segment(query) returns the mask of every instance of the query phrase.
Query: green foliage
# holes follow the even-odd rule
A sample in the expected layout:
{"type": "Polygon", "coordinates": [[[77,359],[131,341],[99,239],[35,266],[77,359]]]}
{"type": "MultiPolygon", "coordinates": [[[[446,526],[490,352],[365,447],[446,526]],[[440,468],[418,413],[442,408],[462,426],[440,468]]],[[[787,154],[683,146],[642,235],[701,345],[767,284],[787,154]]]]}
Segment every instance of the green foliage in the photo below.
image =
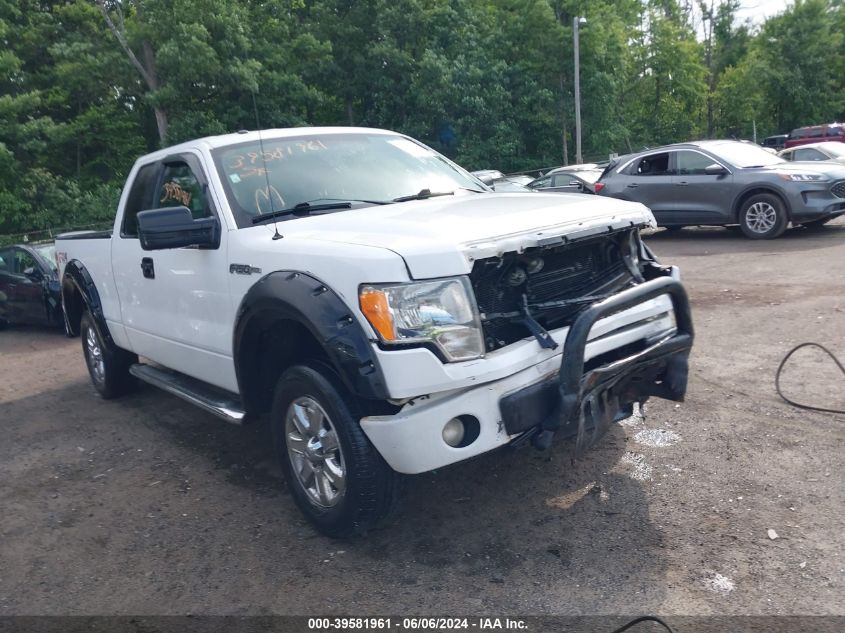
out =
{"type": "Polygon", "coordinates": [[[583,155],[589,159],[707,135],[750,137],[756,124],[759,135],[788,131],[794,126],[833,121],[845,111],[845,9],[839,0],[800,0],[759,27],[736,23],[739,0],[421,0],[0,0],[0,234],[109,222],[131,162],[150,150],[200,136],[256,128],[256,112],[261,126],[354,125],[391,128],[419,138],[471,169],[491,167],[511,171],[557,165],[574,155],[573,19],[581,15],[588,21],[580,30],[583,155]]]}

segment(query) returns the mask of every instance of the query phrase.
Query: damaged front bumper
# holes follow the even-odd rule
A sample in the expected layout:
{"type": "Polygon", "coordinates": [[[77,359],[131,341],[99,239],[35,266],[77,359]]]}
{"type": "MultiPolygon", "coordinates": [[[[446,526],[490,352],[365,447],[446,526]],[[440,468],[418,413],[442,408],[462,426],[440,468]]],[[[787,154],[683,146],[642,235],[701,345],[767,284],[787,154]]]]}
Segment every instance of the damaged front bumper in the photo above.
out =
{"type": "Polygon", "coordinates": [[[534,348],[535,363],[482,384],[410,399],[395,415],[368,416],[361,419],[362,429],[388,464],[396,471],[410,474],[424,472],[464,460],[506,445],[517,445],[533,441],[542,448],[555,437],[577,436],[581,450],[594,442],[613,420],[630,413],[633,402],[641,402],[652,396],[681,400],[686,388],[687,359],[692,342],[692,327],[687,297],[677,278],[677,269],[649,265],[645,282],[596,304],[584,311],[569,327],[551,333],[564,350],[539,349],[535,340],[520,343],[534,348]],[[456,447],[446,445],[442,435],[445,423],[456,417],[469,417],[477,422],[477,437],[470,443],[456,447]]]}
{"type": "Polygon", "coordinates": [[[612,422],[631,415],[634,403],[642,403],[651,396],[680,401],[685,396],[688,374],[688,357],[694,337],[688,299],[682,284],[670,276],[660,276],[617,294],[593,305],[578,316],[567,334],[559,375],[504,397],[500,403],[504,425],[509,434],[522,433],[517,445],[530,439],[537,449],[547,449],[557,434],[567,437],[576,436],[576,450],[581,451],[589,447],[605,432],[612,422]],[[662,295],[671,297],[676,323],[676,331],[642,347],[591,368],[585,368],[585,350],[590,332],[597,321],[662,295]]]}

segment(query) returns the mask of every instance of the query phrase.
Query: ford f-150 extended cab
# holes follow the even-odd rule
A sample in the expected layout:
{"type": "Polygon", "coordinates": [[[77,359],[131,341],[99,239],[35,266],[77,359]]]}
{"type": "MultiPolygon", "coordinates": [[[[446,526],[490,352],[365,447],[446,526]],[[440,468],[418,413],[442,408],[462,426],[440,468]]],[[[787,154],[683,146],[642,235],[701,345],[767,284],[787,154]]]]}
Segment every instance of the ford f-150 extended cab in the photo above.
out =
{"type": "Polygon", "coordinates": [[[303,128],[223,135],[189,142],[139,158],[129,175],[111,232],[66,234],[56,241],[68,335],[80,335],[85,360],[96,391],[106,399],[125,393],[139,379],[165,389],[226,420],[241,423],[268,414],[277,451],[294,498],[309,520],[325,533],[337,537],[362,532],[393,511],[403,476],[439,468],[510,444],[548,448],[555,436],[575,438],[578,450],[586,449],[615,421],[652,396],[680,400],[685,394],[693,331],[687,298],[675,268],[659,265],[638,232],[655,224],[652,214],[641,204],[575,194],[495,193],[449,160],[410,138],[393,132],[354,128],[303,128]]]}

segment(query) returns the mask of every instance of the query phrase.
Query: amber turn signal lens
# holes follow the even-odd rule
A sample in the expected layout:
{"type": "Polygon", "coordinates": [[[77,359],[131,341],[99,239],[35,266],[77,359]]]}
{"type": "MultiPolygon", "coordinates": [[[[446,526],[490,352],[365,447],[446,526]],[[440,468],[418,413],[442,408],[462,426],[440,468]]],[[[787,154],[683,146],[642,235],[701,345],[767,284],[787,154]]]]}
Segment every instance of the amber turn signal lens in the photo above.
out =
{"type": "Polygon", "coordinates": [[[385,341],[391,341],[395,340],[392,316],[390,314],[387,297],[383,291],[378,290],[371,288],[365,288],[360,292],[359,299],[361,309],[368,321],[385,341]]]}

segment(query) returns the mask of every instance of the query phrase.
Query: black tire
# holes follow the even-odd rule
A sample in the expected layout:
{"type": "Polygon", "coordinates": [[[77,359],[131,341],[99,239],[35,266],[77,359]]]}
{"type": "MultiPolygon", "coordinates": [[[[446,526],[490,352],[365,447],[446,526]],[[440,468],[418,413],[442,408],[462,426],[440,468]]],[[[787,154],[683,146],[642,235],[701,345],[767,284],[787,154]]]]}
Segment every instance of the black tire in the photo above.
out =
{"type": "Polygon", "coordinates": [[[783,202],[776,196],[772,194],[758,194],[750,197],[743,204],[739,214],[739,224],[742,232],[748,239],[773,239],[779,237],[786,230],[788,223],[788,216],[783,202]]]}
{"type": "Polygon", "coordinates": [[[811,229],[815,229],[819,228],[823,226],[835,218],[829,217],[828,218],[824,218],[803,223],[802,226],[811,229]]]}
{"type": "Polygon", "coordinates": [[[82,342],[83,353],[92,382],[99,395],[104,399],[113,399],[134,389],[137,384],[134,377],[129,373],[129,367],[138,360],[136,355],[124,350],[106,344],[91,315],[86,311],[83,315],[80,322],[80,335],[82,342]]]}
{"type": "Polygon", "coordinates": [[[319,364],[294,365],[281,376],[276,386],[271,415],[274,444],[289,488],[297,505],[312,524],[324,535],[335,538],[346,538],[365,533],[396,513],[401,492],[402,477],[388,466],[367,438],[360,426],[356,403],[331,370],[319,364]],[[316,432],[303,432],[303,422],[307,422],[306,429],[312,425],[316,432]],[[342,492],[332,481],[342,485],[342,492]],[[296,415],[297,406],[302,415],[296,415]]]}

